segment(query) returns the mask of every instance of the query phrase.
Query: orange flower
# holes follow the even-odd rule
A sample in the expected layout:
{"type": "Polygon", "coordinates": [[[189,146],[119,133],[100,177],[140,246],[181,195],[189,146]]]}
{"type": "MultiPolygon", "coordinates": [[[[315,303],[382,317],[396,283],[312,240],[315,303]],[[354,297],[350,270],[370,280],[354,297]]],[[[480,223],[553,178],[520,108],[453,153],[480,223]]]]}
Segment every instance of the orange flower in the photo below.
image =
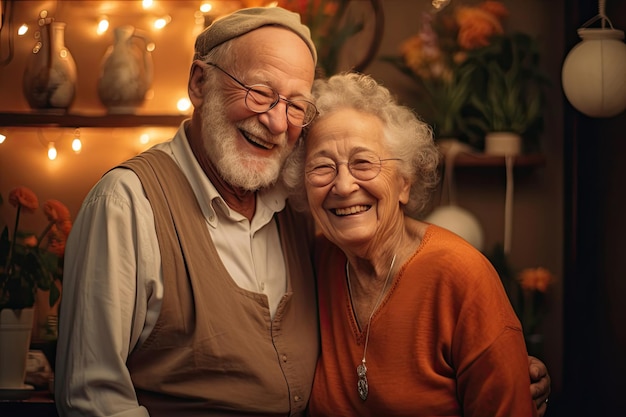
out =
{"type": "Polygon", "coordinates": [[[57,200],[47,200],[43,206],[43,210],[47,217],[50,222],[62,222],[70,219],[70,214],[68,208],[64,204],[57,200]]]}
{"type": "Polygon", "coordinates": [[[32,213],[39,207],[39,202],[37,197],[33,191],[25,187],[21,186],[12,190],[9,194],[9,203],[15,207],[21,206],[25,211],[32,213]]]}
{"type": "Polygon", "coordinates": [[[69,234],[71,230],[72,226],[72,222],[69,220],[64,220],[57,223],[55,227],[55,228],[59,228],[58,229],[64,236],[66,239],[69,234]]]}
{"type": "Polygon", "coordinates": [[[37,237],[34,235],[30,235],[26,237],[24,237],[22,242],[24,246],[30,247],[34,248],[37,247],[38,243],[37,237]]]}
{"type": "Polygon", "coordinates": [[[526,291],[530,292],[537,291],[544,293],[546,292],[549,286],[555,279],[553,275],[545,268],[540,267],[538,268],[527,268],[520,272],[518,279],[522,288],[526,291]]]}
{"type": "Polygon", "coordinates": [[[404,41],[401,46],[401,51],[404,57],[406,65],[417,75],[425,79],[433,78],[444,79],[448,79],[451,75],[451,71],[446,65],[440,49],[427,46],[420,34],[417,34],[404,41]]]}
{"type": "Polygon", "coordinates": [[[461,47],[468,50],[486,46],[489,44],[489,40],[493,35],[505,33],[498,16],[480,8],[468,7],[458,7],[456,15],[457,23],[459,27],[458,42],[461,47]]]}

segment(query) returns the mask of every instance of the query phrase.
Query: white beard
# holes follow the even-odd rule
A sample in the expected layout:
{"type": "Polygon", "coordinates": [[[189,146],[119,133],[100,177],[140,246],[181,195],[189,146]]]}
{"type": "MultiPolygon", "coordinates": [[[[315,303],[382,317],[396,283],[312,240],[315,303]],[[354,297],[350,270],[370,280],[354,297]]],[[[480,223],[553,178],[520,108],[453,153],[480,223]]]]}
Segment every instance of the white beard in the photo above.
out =
{"type": "MultiPolygon", "coordinates": [[[[271,156],[257,156],[239,151],[236,143],[239,139],[240,129],[270,141],[267,129],[260,125],[256,117],[252,117],[233,125],[225,116],[222,96],[209,89],[202,107],[202,132],[204,149],[222,177],[231,185],[245,190],[254,191],[272,186],[277,180],[284,162],[292,148],[287,146],[286,132],[271,156]]],[[[276,138],[271,138],[272,143],[277,143],[276,138]]]]}

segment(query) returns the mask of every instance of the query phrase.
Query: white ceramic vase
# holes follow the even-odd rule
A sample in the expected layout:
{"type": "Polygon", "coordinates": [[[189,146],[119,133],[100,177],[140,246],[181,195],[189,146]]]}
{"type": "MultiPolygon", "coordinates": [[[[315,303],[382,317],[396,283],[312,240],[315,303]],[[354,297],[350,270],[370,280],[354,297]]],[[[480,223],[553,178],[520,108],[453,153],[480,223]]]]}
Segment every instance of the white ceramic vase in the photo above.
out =
{"type": "Polygon", "coordinates": [[[490,132],[485,135],[485,154],[503,156],[515,156],[521,154],[522,148],[522,140],[521,135],[511,132],[501,131],[503,132],[490,132]]]}
{"type": "Polygon", "coordinates": [[[49,19],[41,19],[39,34],[39,38],[28,58],[23,78],[23,92],[31,108],[41,110],[67,110],[74,100],[76,87],[76,65],[72,55],[65,45],[65,30],[66,24],[62,22],[54,22],[49,19]]]}
{"type": "Polygon", "coordinates": [[[153,67],[151,54],[146,49],[147,38],[131,25],[118,26],[114,31],[114,44],[107,49],[101,65],[101,72],[98,82],[98,96],[107,109],[108,113],[115,114],[134,114],[143,103],[147,92],[151,86],[153,74],[153,67]],[[143,40],[144,44],[140,47],[141,43],[137,39],[143,40]]]}

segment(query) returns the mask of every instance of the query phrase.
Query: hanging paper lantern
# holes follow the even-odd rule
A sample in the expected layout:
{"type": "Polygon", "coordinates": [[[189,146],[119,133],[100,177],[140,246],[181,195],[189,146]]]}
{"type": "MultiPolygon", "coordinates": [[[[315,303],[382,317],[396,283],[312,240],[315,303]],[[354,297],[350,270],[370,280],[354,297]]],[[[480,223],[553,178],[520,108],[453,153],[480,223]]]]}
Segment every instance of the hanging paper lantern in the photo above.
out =
{"type": "Polygon", "coordinates": [[[573,48],[565,59],[562,70],[562,84],[565,95],[571,104],[579,111],[591,117],[613,117],[626,109],[626,45],[623,41],[624,37],[624,31],[613,29],[595,29],[581,28],[577,31],[582,41],[573,48]]]}
{"type": "Polygon", "coordinates": [[[434,224],[449,230],[455,233],[464,239],[477,249],[482,251],[484,242],[483,230],[479,222],[473,214],[466,210],[455,205],[438,206],[424,221],[434,224]]]}

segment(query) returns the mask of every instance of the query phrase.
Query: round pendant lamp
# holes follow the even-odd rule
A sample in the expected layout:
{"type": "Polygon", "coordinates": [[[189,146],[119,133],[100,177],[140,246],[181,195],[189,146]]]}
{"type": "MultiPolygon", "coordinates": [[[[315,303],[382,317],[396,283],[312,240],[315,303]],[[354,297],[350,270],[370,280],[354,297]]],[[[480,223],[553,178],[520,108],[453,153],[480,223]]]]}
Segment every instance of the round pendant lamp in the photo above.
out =
{"type": "Polygon", "coordinates": [[[483,250],[484,238],[482,227],[476,217],[469,211],[460,207],[456,203],[454,177],[454,161],[458,153],[465,152],[471,149],[466,145],[462,144],[456,140],[450,140],[448,143],[440,144],[440,149],[445,148],[445,173],[443,181],[444,192],[447,192],[449,204],[436,207],[425,219],[426,222],[434,224],[454,232],[481,252],[483,250]]]}
{"type": "Polygon", "coordinates": [[[587,22],[577,31],[582,41],[575,46],[565,58],[562,69],[562,84],[564,92],[568,100],[576,109],[590,117],[614,117],[626,109],[626,45],[624,41],[624,32],[613,28],[611,23],[604,13],[605,5],[605,0],[599,0],[599,15],[587,22]],[[602,28],[596,29],[586,27],[598,20],[602,20],[602,28]]]}

